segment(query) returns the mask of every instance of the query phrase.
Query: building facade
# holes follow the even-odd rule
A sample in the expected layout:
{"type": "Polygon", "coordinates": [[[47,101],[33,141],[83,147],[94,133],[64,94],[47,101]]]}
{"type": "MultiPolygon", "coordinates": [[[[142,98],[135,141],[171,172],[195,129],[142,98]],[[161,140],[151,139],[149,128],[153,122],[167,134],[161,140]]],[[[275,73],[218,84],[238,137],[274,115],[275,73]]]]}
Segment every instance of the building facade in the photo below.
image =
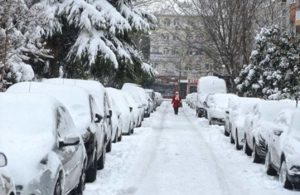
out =
{"type": "Polygon", "coordinates": [[[156,80],[156,87],[161,86],[161,88],[156,88],[156,90],[162,92],[165,97],[171,96],[175,90],[180,90],[183,97],[188,93],[195,91],[196,82],[193,82],[203,76],[212,75],[216,72],[225,72],[221,68],[213,63],[205,54],[202,48],[201,48],[206,39],[202,29],[202,26],[200,18],[195,16],[187,16],[171,14],[156,14],[158,21],[158,28],[150,33],[150,61],[154,66],[158,73],[156,80]]]}

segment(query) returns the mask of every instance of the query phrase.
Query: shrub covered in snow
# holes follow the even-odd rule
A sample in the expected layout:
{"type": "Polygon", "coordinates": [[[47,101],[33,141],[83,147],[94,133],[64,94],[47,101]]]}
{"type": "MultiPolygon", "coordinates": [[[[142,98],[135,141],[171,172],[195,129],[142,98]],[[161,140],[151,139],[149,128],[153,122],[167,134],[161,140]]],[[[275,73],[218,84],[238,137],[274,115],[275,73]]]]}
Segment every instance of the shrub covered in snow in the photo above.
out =
{"type": "Polygon", "coordinates": [[[270,99],[280,99],[298,96],[296,93],[299,85],[299,60],[298,55],[300,50],[299,45],[299,41],[298,39],[274,26],[269,28],[263,28],[257,35],[255,39],[256,41],[255,47],[250,58],[250,64],[244,66],[240,73],[239,77],[236,78],[237,89],[242,93],[252,96],[261,96],[270,99]]]}

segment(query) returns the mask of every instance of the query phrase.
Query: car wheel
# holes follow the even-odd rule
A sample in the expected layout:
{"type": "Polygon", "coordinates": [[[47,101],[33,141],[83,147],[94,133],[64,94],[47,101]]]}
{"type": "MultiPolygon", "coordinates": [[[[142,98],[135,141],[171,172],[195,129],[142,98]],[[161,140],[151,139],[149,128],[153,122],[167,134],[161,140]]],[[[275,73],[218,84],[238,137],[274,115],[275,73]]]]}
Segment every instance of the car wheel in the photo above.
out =
{"type": "Polygon", "coordinates": [[[114,143],[118,142],[117,141],[118,133],[119,130],[117,128],[116,132],[113,142],[114,143]]]}
{"type": "Polygon", "coordinates": [[[224,127],[224,134],[227,138],[229,136],[229,132],[228,132],[226,127],[224,127]]]}
{"type": "Polygon", "coordinates": [[[122,140],[122,132],[118,138],[118,142],[121,142],[122,140]]]}
{"type": "Polygon", "coordinates": [[[239,143],[238,136],[238,132],[236,128],[236,139],[235,143],[236,147],[236,150],[241,150],[242,148],[242,147],[239,143]]]}
{"type": "Polygon", "coordinates": [[[106,153],[105,149],[103,148],[105,148],[103,145],[102,154],[97,163],[97,168],[98,170],[102,170],[103,169],[105,165],[106,153]]]}
{"type": "Polygon", "coordinates": [[[293,187],[291,183],[288,179],[287,174],[288,174],[287,171],[287,166],[285,160],[283,160],[281,164],[279,175],[279,180],[283,186],[284,188],[288,189],[292,189],[293,187]]]}
{"type": "Polygon", "coordinates": [[[276,170],[272,167],[271,162],[271,155],[268,149],[265,160],[265,170],[268,175],[275,176],[277,174],[276,170]]]}
{"type": "Polygon", "coordinates": [[[89,182],[94,182],[96,180],[97,172],[97,151],[95,148],[95,152],[93,162],[86,172],[86,181],[89,182]]]}
{"type": "Polygon", "coordinates": [[[62,186],[61,179],[61,175],[59,175],[58,179],[55,185],[54,191],[54,195],[62,195],[62,186]]]}
{"type": "Polygon", "coordinates": [[[235,143],[234,139],[232,135],[232,133],[230,133],[230,143],[233,144],[235,143]]]}
{"type": "Polygon", "coordinates": [[[83,169],[82,173],[79,179],[79,182],[76,188],[72,191],[71,195],[82,195],[85,188],[85,178],[86,180],[85,170],[83,169]]]}
{"type": "Polygon", "coordinates": [[[134,128],[132,126],[132,129],[130,131],[131,134],[134,134],[134,128]]]}
{"type": "Polygon", "coordinates": [[[249,146],[247,140],[246,135],[243,137],[245,137],[244,140],[245,138],[245,143],[243,149],[244,149],[244,153],[248,156],[251,156],[252,155],[252,151],[249,146]]]}
{"type": "Polygon", "coordinates": [[[112,140],[110,140],[107,145],[106,148],[106,152],[109,152],[107,153],[111,152],[112,148],[112,140]]]}
{"type": "Polygon", "coordinates": [[[262,161],[262,160],[258,154],[257,151],[257,145],[255,144],[255,140],[253,143],[254,143],[253,146],[253,150],[252,155],[254,164],[255,163],[261,163],[262,161]]]}

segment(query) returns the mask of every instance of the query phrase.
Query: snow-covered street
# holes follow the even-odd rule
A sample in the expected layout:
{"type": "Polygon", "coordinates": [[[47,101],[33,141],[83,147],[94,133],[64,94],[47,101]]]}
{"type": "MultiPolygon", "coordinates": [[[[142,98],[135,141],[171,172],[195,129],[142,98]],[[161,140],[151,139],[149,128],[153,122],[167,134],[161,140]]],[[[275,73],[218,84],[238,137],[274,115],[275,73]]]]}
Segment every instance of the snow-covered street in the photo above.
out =
{"type": "Polygon", "coordinates": [[[167,195],[171,194],[176,195],[199,195],[197,194],[217,195],[221,194],[228,195],[246,195],[259,194],[264,195],[268,194],[273,195],[297,194],[300,192],[286,190],[281,187],[277,177],[267,176],[264,171],[264,165],[252,163],[251,158],[247,156],[241,151],[235,150],[234,146],[229,143],[229,138],[223,135],[223,127],[215,126],[209,126],[206,119],[198,119],[195,115],[195,111],[191,109],[185,104],[177,116],[174,113],[169,101],[165,101],[150,118],[145,119],[142,128],[135,128],[135,133],[131,136],[123,137],[122,142],[113,145],[113,149],[111,153],[107,154],[105,169],[98,172],[97,180],[91,184],[87,184],[84,195],[125,195],[129,194],[144,195],[167,195]]]}

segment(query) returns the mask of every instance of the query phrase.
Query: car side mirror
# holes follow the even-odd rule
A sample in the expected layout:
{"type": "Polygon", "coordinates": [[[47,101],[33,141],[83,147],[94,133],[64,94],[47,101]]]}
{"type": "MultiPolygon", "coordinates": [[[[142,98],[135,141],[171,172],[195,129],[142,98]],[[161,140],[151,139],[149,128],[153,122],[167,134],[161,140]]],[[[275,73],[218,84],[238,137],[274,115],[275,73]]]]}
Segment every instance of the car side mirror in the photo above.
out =
{"type": "Polygon", "coordinates": [[[95,119],[96,117],[95,123],[100,123],[103,118],[101,115],[97,114],[95,114],[95,119]]]}
{"type": "Polygon", "coordinates": [[[282,136],[280,135],[284,132],[281,130],[277,130],[279,129],[273,131],[274,135],[278,136],[282,136]]]}
{"type": "Polygon", "coordinates": [[[229,111],[228,110],[224,113],[229,114],[229,111]]]}
{"type": "Polygon", "coordinates": [[[130,112],[132,112],[133,108],[134,107],[129,107],[130,112]]]}
{"type": "Polygon", "coordinates": [[[68,146],[75,146],[79,144],[80,142],[80,138],[78,137],[68,137],[64,138],[64,140],[59,142],[59,146],[60,148],[68,146]]]}
{"type": "Polygon", "coordinates": [[[0,153],[0,167],[5,167],[7,164],[7,158],[5,154],[4,153],[0,153]]]}

